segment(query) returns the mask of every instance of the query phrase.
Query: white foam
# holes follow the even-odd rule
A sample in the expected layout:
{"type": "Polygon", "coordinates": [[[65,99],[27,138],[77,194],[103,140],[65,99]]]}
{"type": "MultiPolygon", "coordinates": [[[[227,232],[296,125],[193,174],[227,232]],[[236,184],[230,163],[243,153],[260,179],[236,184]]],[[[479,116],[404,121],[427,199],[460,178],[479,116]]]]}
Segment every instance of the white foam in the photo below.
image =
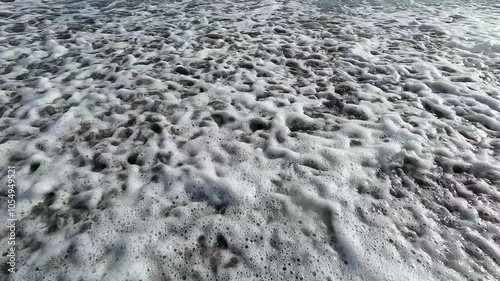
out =
{"type": "MultiPolygon", "coordinates": [[[[500,117],[498,19],[489,5],[466,3],[466,8],[435,1],[246,1],[103,1],[19,1],[2,3],[0,34],[0,108],[0,166],[17,166],[18,208],[22,234],[18,240],[18,272],[6,280],[483,280],[496,280],[500,273],[498,241],[500,217],[498,208],[500,176],[500,117]]],[[[6,182],[6,170],[0,170],[1,182],[6,182]]]]}

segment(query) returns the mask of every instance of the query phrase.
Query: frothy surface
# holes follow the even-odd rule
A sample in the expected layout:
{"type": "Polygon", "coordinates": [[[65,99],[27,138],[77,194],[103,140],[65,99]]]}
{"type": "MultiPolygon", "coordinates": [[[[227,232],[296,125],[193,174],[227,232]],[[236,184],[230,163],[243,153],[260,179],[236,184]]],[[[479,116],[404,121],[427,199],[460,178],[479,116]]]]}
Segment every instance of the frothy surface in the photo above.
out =
{"type": "MultiPolygon", "coordinates": [[[[468,6],[414,2],[405,9],[387,7],[350,5],[337,8],[318,2],[273,1],[17,1],[0,4],[0,167],[17,166],[20,217],[18,274],[5,276],[7,280],[498,280],[500,273],[500,188],[500,55],[498,6],[462,2],[468,6]]],[[[6,182],[6,170],[1,170],[2,182],[6,182]]]]}

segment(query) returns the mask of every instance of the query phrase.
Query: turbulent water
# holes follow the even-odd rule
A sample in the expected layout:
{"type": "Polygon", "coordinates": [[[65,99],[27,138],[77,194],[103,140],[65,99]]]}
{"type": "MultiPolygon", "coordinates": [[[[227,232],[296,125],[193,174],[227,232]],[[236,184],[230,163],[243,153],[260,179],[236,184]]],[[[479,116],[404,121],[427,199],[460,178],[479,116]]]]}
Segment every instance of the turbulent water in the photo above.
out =
{"type": "MultiPolygon", "coordinates": [[[[1,256],[0,280],[485,280],[500,280],[500,6],[494,1],[325,1],[225,1],[159,1],[0,0],[0,168],[2,223],[7,219],[7,166],[15,166],[18,200],[17,273],[9,274],[6,254],[1,256]]],[[[8,229],[0,229],[1,252],[7,252],[8,229]]]]}

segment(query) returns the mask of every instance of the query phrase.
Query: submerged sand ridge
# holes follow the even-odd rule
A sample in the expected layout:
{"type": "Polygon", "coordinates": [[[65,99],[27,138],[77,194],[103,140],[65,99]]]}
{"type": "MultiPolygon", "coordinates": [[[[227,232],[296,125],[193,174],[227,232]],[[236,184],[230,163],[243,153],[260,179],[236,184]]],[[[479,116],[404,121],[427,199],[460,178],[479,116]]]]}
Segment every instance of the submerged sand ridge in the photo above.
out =
{"type": "MultiPolygon", "coordinates": [[[[500,118],[498,18],[487,7],[476,4],[466,6],[417,5],[393,11],[367,7],[332,10],[307,2],[281,1],[16,1],[0,4],[0,161],[2,182],[7,182],[7,166],[15,166],[18,193],[17,274],[8,274],[2,255],[2,279],[9,280],[498,280],[500,273],[499,193],[500,181],[500,118]]],[[[7,250],[7,229],[2,229],[2,252],[7,250]]]]}

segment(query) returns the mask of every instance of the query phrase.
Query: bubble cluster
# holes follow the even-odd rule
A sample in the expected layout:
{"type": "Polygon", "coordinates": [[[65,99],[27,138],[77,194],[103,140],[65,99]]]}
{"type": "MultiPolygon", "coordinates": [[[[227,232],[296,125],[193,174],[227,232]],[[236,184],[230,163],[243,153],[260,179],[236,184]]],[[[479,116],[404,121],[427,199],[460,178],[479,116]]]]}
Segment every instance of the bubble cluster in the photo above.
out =
{"type": "MultiPolygon", "coordinates": [[[[466,2],[467,8],[425,0],[392,7],[377,0],[361,7],[352,1],[340,6],[317,1],[111,1],[1,1],[0,11],[0,167],[17,166],[19,204],[18,273],[5,276],[7,280],[497,280],[500,275],[500,192],[500,152],[499,22],[487,4],[466,2]]],[[[1,182],[6,182],[6,170],[0,168],[1,182]]],[[[3,273],[5,256],[0,257],[3,273]]]]}

